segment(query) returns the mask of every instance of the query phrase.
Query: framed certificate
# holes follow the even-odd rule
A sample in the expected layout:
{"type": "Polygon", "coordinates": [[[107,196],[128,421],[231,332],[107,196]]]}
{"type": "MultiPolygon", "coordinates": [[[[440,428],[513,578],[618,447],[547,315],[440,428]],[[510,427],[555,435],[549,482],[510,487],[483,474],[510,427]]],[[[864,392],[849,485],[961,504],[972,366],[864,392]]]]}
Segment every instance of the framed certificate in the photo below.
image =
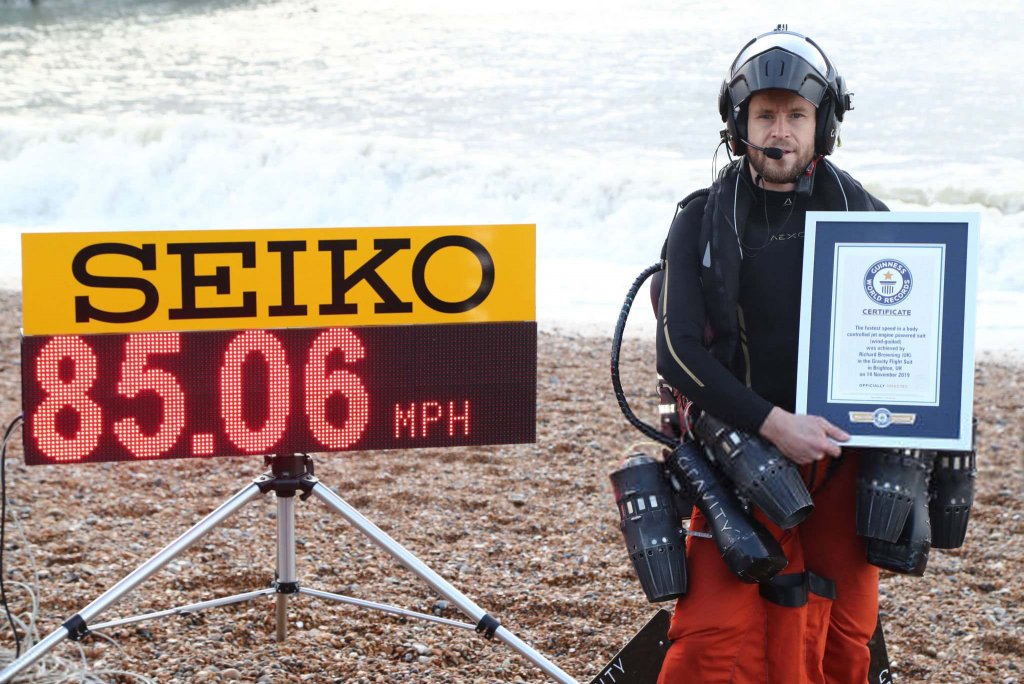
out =
{"type": "Polygon", "coordinates": [[[844,445],[969,451],[973,404],[975,314],[979,217],[971,213],[807,212],[798,361],[797,412],[822,416],[852,435],[844,445]]]}

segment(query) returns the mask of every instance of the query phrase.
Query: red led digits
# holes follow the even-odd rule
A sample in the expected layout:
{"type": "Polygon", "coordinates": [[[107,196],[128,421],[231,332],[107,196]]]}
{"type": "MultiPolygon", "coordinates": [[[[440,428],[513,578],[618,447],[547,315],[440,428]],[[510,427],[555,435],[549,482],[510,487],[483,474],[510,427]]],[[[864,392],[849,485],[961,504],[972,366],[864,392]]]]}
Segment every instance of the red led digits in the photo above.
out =
{"type": "Polygon", "coordinates": [[[97,359],[89,345],[78,336],[51,338],[37,355],[36,378],[44,394],[44,399],[36,409],[31,422],[31,431],[41,451],[47,458],[60,462],[76,461],[88,456],[97,446],[102,430],[102,410],[88,395],[97,377],[97,359]],[[71,417],[65,409],[69,410],[77,419],[71,417]]]}
{"type": "Polygon", "coordinates": [[[327,371],[328,358],[336,351],[340,352],[345,363],[354,363],[364,358],[365,352],[361,339],[348,329],[333,328],[324,331],[316,338],[309,351],[305,372],[305,408],[310,430],[315,439],[328,448],[341,450],[350,447],[361,438],[369,419],[369,397],[359,376],[345,369],[327,371]],[[336,394],[347,400],[347,416],[340,428],[328,419],[328,399],[336,394]]]}
{"type": "Polygon", "coordinates": [[[160,456],[172,448],[180,437],[186,421],[185,396],[180,384],[174,375],[164,370],[148,367],[149,357],[155,355],[176,354],[180,352],[180,333],[137,334],[129,335],[125,348],[125,356],[117,386],[117,393],[131,399],[143,392],[153,392],[162,399],[162,415],[155,433],[146,435],[135,418],[125,418],[114,422],[113,431],[117,438],[135,457],[152,458],[160,456]]]}
{"type": "Polygon", "coordinates": [[[284,434],[290,409],[289,388],[289,369],[284,348],[279,339],[266,330],[250,330],[242,333],[233,338],[226,349],[220,375],[221,414],[227,436],[236,447],[248,453],[269,453],[284,434]],[[269,410],[265,423],[256,429],[251,429],[245,420],[242,367],[249,355],[254,353],[260,355],[268,366],[269,378],[267,385],[269,410]]]}
{"type": "Polygon", "coordinates": [[[199,433],[192,436],[192,451],[194,456],[205,456],[213,454],[215,448],[214,435],[207,433],[199,433]]]}
{"type": "Polygon", "coordinates": [[[536,377],[536,328],[533,322],[376,326],[361,328],[300,328],[92,334],[76,336],[26,336],[22,342],[22,388],[25,462],[30,465],[378,449],[523,442],[535,439],[536,377]]]}

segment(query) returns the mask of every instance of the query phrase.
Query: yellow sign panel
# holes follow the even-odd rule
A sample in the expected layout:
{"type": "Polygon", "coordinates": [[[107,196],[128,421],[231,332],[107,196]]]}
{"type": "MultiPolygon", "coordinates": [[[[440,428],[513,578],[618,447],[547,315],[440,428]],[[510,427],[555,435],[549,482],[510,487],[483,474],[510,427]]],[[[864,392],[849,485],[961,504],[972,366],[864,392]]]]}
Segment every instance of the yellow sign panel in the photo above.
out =
{"type": "Polygon", "coordinates": [[[487,226],[294,229],[76,233],[31,233],[22,235],[24,335],[85,334],[89,333],[352,326],[533,320],[535,316],[535,225],[493,225],[487,226]]]}

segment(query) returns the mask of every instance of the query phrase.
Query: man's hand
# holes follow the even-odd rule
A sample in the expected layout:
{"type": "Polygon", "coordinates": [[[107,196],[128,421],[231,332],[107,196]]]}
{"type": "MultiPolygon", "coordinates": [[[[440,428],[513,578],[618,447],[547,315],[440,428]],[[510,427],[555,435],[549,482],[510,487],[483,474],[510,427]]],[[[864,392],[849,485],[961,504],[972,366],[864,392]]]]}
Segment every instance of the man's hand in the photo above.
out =
{"type": "Polygon", "coordinates": [[[760,435],[772,442],[788,458],[799,465],[805,465],[828,456],[840,456],[840,447],[832,440],[843,441],[850,439],[848,434],[820,416],[794,414],[774,406],[759,429],[760,435]]]}

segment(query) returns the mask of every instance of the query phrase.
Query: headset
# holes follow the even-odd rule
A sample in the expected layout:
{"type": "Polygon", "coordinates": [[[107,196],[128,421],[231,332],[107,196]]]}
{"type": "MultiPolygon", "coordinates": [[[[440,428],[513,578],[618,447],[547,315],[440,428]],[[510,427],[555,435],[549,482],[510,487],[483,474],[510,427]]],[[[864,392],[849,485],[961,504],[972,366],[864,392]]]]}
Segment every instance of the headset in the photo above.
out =
{"type": "Polygon", "coordinates": [[[838,141],[841,123],[846,112],[852,109],[852,93],[848,92],[843,78],[821,48],[808,37],[789,30],[786,25],[781,24],[773,31],[759,35],[746,44],[733,62],[720,88],[719,101],[719,112],[727,127],[721,134],[734,155],[745,155],[748,146],[755,147],[747,141],[747,108],[752,94],[774,88],[795,92],[816,106],[815,153],[821,156],[832,153],[838,141]]]}

